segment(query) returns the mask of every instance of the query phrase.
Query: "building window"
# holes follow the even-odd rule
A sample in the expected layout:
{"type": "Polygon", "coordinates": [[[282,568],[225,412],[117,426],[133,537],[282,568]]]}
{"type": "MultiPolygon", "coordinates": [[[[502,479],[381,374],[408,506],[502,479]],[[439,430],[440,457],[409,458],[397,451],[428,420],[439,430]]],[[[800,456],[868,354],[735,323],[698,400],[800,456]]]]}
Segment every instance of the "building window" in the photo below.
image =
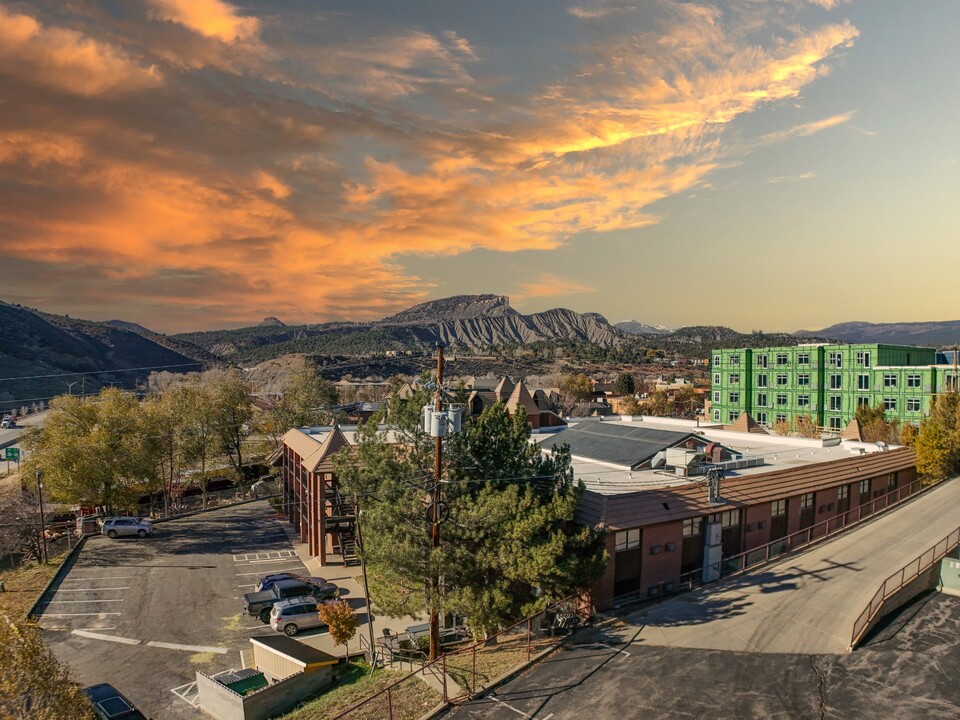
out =
{"type": "Polygon", "coordinates": [[[787,365],[789,361],[789,356],[785,353],[778,353],[776,356],[776,365],[780,366],[787,365]]]}
{"type": "Polygon", "coordinates": [[[809,509],[813,507],[815,503],[815,493],[807,493],[800,496],[800,509],[802,510],[809,509]]]}
{"type": "Polygon", "coordinates": [[[776,374],[776,384],[779,386],[784,386],[788,384],[788,374],[776,374]]]}
{"type": "Polygon", "coordinates": [[[719,422],[720,420],[720,410],[714,410],[713,413],[713,418],[715,422],[719,422]]]}
{"type": "Polygon", "coordinates": [[[766,426],[767,422],[767,413],[764,411],[759,411],[757,414],[757,422],[766,426]]]}
{"type": "Polygon", "coordinates": [[[714,391],[713,396],[713,402],[717,403],[721,402],[721,392],[719,391],[714,391]]]}
{"type": "Polygon", "coordinates": [[[776,414],[775,417],[775,421],[776,423],[787,422],[787,415],[783,414],[776,414]]]}
{"type": "Polygon", "coordinates": [[[870,407],[870,398],[867,396],[859,396],[856,398],[857,406],[860,407],[870,407]]]}
{"type": "Polygon", "coordinates": [[[740,373],[731,373],[729,376],[729,384],[740,384],[740,373]]]}
{"type": "Polygon", "coordinates": [[[842,352],[830,352],[828,357],[828,361],[829,365],[838,368],[842,367],[842,352]]]}
{"type": "Polygon", "coordinates": [[[757,393],[757,407],[767,407],[767,393],[757,393]]]}
{"type": "Polygon", "coordinates": [[[787,509],[787,500],[783,499],[779,500],[776,500],[771,503],[771,516],[776,517],[786,515],[787,509]]]}
{"type": "Polygon", "coordinates": [[[738,355],[731,355],[729,358],[729,365],[734,366],[739,366],[740,364],[740,356],[738,355]]]}
{"type": "Polygon", "coordinates": [[[797,395],[797,406],[804,407],[809,406],[810,402],[810,395],[797,395]]]}
{"type": "Polygon", "coordinates": [[[893,489],[897,487],[897,472],[892,472],[888,477],[888,488],[893,489]]]}
{"type": "Polygon", "coordinates": [[[735,527],[739,525],[739,511],[735,510],[731,510],[720,513],[716,513],[711,516],[712,521],[721,523],[721,527],[726,528],[735,527]]]}
{"type": "Polygon", "coordinates": [[[797,382],[798,386],[810,386],[810,377],[809,373],[800,373],[797,377],[797,382]]]}
{"type": "Polygon", "coordinates": [[[740,392],[729,392],[729,404],[740,404],[740,392]]]}
{"type": "Polygon", "coordinates": [[[897,387],[897,375],[893,374],[883,374],[883,386],[886,388],[897,387]]]}
{"type": "Polygon", "coordinates": [[[906,410],[909,412],[921,412],[921,398],[906,398],[906,410]]]}
{"type": "Polygon", "coordinates": [[[720,373],[715,373],[714,376],[714,384],[717,385],[721,384],[721,377],[720,373]]]}
{"type": "Polygon", "coordinates": [[[847,498],[849,494],[849,485],[845,485],[838,488],[838,500],[843,500],[847,498]]]}
{"type": "Polygon", "coordinates": [[[906,376],[906,386],[909,388],[921,388],[921,375],[917,374],[910,374],[906,376]]]}
{"type": "Polygon", "coordinates": [[[740,413],[737,411],[730,411],[728,414],[728,422],[735,422],[738,418],[740,413]]]}
{"type": "Polygon", "coordinates": [[[870,374],[859,374],[857,377],[857,390],[870,390],[870,374]]]}
{"type": "Polygon", "coordinates": [[[759,374],[757,377],[757,388],[764,388],[768,387],[768,378],[767,374],[759,374]]]}
{"type": "Polygon", "coordinates": [[[632,549],[640,546],[640,537],[641,533],[640,529],[634,529],[630,530],[617,532],[615,536],[615,549],[618,551],[632,549]]]}
{"type": "Polygon", "coordinates": [[[691,518],[683,521],[683,531],[682,533],[683,537],[688,537],[700,535],[701,531],[700,526],[701,526],[701,522],[700,518],[691,518]]]}
{"type": "Polygon", "coordinates": [[[870,367],[871,359],[870,352],[862,351],[858,351],[856,354],[856,365],[863,367],[870,367]]]}
{"type": "Polygon", "coordinates": [[[832,411],[842,411],[842,396],[829,396],[829,409],[832,411]]]}
{"type": "Polygon", "coordinates": [[[713,363],[715,367],[720,366],[722,363],[722,359],[721,355],[715,355],[713,358],[713,363]]]}
{"type": "Polygon", "coordinates": [[[842,385],[842,376],[839,374],[831,374],[829,377],[829,385],[830,389],[841,389],[842,385]]]}
{"type": "Polygon", "coordinates": [[[886,411],[895,411],[897,408],[897,398],[883,398],[883,406],[886,411]]]}
{"type": "Polygon", "coordinates": [[[860,481],[859,486],[859,494],[862,496],[869,495],[870,491],[870,479],[865,479],[860,481]]]}
{"type": "Polygon", "coordinates": [[[758,355],[756,359],[756,367],[766,368],[768,365],[768,356],[765,354],[761,355],[758,355]]]}
{"type": "Polygon", "coordinates": [[[778,393],[775,398],[777,406],[784,406],[788,404],[788,396],[782,393],[778,393]]]}
{"type": "Polygon", "coordinates": [[[829,428],[833,430],[838,430],[842,429],[842,419],[839,417],[829,417],[829,428]]]}
{"type": "Polygon", "coordinates": [[[797,365],[810,365],[810,352],[804,352],[797,355],[797,365]]]}

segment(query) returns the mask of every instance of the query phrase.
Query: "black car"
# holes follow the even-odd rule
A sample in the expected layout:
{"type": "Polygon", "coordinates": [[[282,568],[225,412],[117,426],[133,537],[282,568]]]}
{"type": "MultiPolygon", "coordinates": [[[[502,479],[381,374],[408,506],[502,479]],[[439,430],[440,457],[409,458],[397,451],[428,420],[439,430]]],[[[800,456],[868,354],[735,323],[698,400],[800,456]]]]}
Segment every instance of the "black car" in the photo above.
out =
{"type": "Polygon", "coordinates": [[[102,720],[147,720],[146,716],[141,713],[131,702],[110,684],[100,684],[83,689],[83,691],[91,702],[96,716],[102,720]]]}

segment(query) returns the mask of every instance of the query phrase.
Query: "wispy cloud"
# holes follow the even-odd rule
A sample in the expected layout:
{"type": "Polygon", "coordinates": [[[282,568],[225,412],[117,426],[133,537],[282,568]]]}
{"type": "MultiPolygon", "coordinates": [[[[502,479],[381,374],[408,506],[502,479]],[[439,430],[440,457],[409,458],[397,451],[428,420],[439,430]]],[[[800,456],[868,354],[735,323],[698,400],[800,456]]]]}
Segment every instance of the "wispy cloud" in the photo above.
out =
{"type": "Polygon", "coordinates": [[[222,0],[145,0],[153,9],[152,15],[160,19],[177,23],[209,38],[216,38],[227,43],[254,38],[259,31],[260,23],[256,17],[240,16],[236,7],[222,0]]]}
{"type": "Polygon", "coordinates": [[[791,176],[779,176],[767,178],[766,183],[775,184],[789,182],[795,182],[814,179],[817,177],[816,173],[810,171],[791,176]]]}
{"type": "Polygon", "coordinates": [[[576,281],[561,277],[552,273],[540,273],[536,278],[520,284],[517,291],[511,294],[514,301],[521,302],[536,298],[558,298],[572,295],[596,292],[596,288],[591,287],[576,281]]]}

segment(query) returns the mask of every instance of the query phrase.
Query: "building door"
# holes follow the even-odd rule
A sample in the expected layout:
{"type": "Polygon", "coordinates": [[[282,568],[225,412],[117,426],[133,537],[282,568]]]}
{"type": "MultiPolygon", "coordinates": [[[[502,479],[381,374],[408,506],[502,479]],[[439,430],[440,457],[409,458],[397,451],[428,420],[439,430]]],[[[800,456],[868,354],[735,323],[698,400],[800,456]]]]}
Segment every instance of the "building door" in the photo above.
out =
{"type": "Polygon", "coordinates": [[[771,504],[770,541],[773,542],[786,536],[788,527],[788,499],[773,501],[771,504]]]}
{"type": "Polygon", "coordinates": [[[703,531],[703,518],[692,518],[684,521],[682,550],[681,573],[684,574],[701,568],[703,564],[704,538],[703,531]]]}
{"type": "Polygon", "coordinates": [[[850,509],[850,497],[851,485],[846,485],[838,488],[837,515],[841,516],[850,509]]]}
{"type": "Polygon", "coordinates": [[[619,597],[640,589],[642,550],[639,548],[627,550],[616,553],[614,587],[614,596],[619,597]]]}
{"type": "Polygon", "coordinates": [[[802,530],[810,527],[814,524],[816,508],[815,505],[815,493],[806,493],[800,497],[800,521],[799,528],[802,530]]]}

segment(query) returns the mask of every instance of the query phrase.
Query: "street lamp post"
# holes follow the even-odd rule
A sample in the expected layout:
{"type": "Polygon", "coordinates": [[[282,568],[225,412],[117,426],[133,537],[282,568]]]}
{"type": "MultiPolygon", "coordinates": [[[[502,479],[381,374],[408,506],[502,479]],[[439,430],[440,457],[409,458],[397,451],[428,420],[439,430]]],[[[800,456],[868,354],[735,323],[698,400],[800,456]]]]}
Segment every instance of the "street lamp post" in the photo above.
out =
{"type": "Polygon", "coordinates": [[[42,471],[38,469],[36,472],[36,476],[38,492],[38,500],[41,524],[40,532],[42,541],[42,561],[45,565],[48,561],[48,553],[45,532],[45,523],[42,493],[43,485],[41,480],[42,476],[42,471]]]}
{"type": "Polygon", "coordinates": [[[68,392],[72,397],[72,387],[80,382],[78,381],[75,381],[68,383],[68,392]]]}

